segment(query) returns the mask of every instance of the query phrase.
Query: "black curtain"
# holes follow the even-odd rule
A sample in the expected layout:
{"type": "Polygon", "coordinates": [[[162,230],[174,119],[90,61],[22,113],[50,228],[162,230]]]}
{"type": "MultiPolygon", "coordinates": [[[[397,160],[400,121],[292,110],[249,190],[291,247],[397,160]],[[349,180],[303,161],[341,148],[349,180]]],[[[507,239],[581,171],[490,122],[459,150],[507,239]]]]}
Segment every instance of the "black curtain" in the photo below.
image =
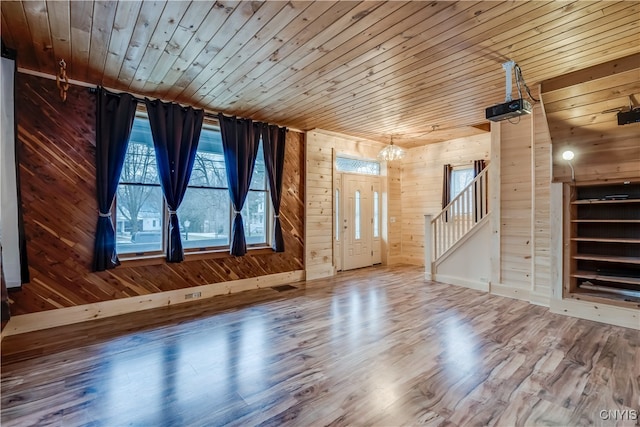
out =
{"type": "MultiPolygon", "coordinates": [[[[486,206],[486,201],[481,197],[483,190],[482,185],[483,187],[483,182],[476,182],[474,186],[474,202],[475,220],[476,222],[484,217],[483,211],[484,213],[483,207],[486,206]]],[[[474,178],[478,176],[486,166],[485,160],[482,159],[478,160],[474,160],[473,166],[474,168],[474,178]]]]}
{"type": "Polygon", "coordinates": [[[135,115],[137,104],[136,99],[129,94],[117,94],[109,92],[102,88],[98,88],[97,93],[96,124],[96,168],[97,194],[99,214],[95,241],[93,267],[94,271],[101,271],[115,267],[120,264],[116,253],[115,230],[113,225],[111,209],[117,188],[135,115]]]}
{"type": "Polygon", "coordinates": [[[204,117],[204,111],[195,109],[191,107],[184,107],[174,103],[165,103],[159,100],[153,100],[145,99],[156,155],[156,159],[161,185],[169,213],[168,236],[168,241],[166,258],[168,262],[180,262],[185,258],[181,240],[177,211],[182,201],[188,185],[196,154],[204,117]]]}
{"type": "MultiPolygon", "coordinates": [[[[442,201],[442,210],[451,202],[451,185],[452,173],[453,167],[449,164],[445,164],[443,170],[443,178],[442,201]]],[[[447,221],[449,216],[445,212],[445,221],[447,221]]]]}
{"type": "Polygon", "coordinates": [[[277,126],[264,124],[262,130],[262,135],[264,158],[268,176],[271,198],[274,209],[274,216],[275,220],[274,229],[274,238],[272,246],[275,252],[284,252],[284,240],[282,234],[281,223],[279,218],[282,189],[283,170],[285,154],[286,132],[286,128],[281,128],[277,126]]]}
{"type": "Polygon", "coordinates": [[[234,211],[234,217],[232,230],[231,255],[240,256],[246,254],[246,240],[241,212],[248,192],[258,150],[261,130],[260,124],[255,124],[249,119],[242,119],[234,117],[226,117],[220,113],[219,118],[222,139],[229,191],[234,211]]]}

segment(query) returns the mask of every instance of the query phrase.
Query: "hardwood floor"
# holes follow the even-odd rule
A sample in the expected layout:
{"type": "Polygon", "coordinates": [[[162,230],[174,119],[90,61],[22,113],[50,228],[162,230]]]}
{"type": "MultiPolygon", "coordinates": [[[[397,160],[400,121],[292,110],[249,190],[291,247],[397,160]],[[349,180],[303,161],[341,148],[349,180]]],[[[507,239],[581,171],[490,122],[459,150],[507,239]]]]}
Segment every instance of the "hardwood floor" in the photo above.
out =
{"type": "Polygon", "coordinates": [[[264,289],[203,301],[5,338],[2,343],[2,425],[104,426],[323,425],[499,425],[637,425],[640,406],[640,331],[552,314],[545,308],[468,289],[424,281],[421,267],[377,267],[342,273],[333,278],[294,284],[295,289],[264,289]]]}

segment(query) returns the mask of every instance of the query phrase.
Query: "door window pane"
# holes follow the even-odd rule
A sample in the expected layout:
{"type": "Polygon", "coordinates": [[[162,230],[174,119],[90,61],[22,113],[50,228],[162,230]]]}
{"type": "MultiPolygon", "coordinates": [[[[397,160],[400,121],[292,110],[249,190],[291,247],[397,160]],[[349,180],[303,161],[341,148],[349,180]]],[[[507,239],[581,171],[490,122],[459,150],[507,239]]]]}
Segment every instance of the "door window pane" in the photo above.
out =
{"type": "Polygon", "coordinates": [[[357,241],[361,238],[360,221],[361,217],[360,212],[360,192],[356,190],[355,194],[354,203],[354,236],[357,241]]]}
{"type": "Polygon", "coordinates": [[[379,237],[379,202],[378,200],[379,196],[377,191],[376,190],[373,194],[373,237],[375,238],[379,237]]]}
{"type": "Polygon", "coordinates": [[[338,241],[340,240],[339,235],[340,237],[340,219],[339,210],[340,194],[339,190],[336,190],[335,195],[335,230],[336,240],[338,241]]]}

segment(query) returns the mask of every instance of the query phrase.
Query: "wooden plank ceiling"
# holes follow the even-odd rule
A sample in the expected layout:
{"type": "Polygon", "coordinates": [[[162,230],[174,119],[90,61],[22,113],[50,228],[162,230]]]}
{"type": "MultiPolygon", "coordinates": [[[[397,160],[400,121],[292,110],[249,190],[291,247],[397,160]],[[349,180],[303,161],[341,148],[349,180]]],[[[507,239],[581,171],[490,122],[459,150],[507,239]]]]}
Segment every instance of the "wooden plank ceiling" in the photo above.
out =
{"type": "Polygon", "coordinates": [[[552,153],[553,177],[554,181],[571,181],[570,169],[566,161],[562,159],[562,153],[566,150],[572,150],[576,156],[573,162],[576,181],[600,181],[610,179],[626,179],[632,177],[640,177],[640,123],[618,125],[617,112],[640,108],[640,53],[591,67],[541,82],[541,95],[553,144],[552,153]]]}
{"type": "Polygon", "coordinates": [[[293,1],[235,2],[222,0],[214,2],[148,1],[140,2],[90,1],[38,1],[1,1],[3,42],[18,51],[18,67],[55,75],[59,59],[66,59],[70,78],[123,91],[174,101],[305,130],[319,128],[387,142],[392,134],[397,145],[410,147],[486,131],[484,108],[504,101],[504,72],[500,64],[512,58],[520,65],[528,85],[534,90],[541,81],[639,52],[639,1],[587,1],[407,2],[293,1]]]}

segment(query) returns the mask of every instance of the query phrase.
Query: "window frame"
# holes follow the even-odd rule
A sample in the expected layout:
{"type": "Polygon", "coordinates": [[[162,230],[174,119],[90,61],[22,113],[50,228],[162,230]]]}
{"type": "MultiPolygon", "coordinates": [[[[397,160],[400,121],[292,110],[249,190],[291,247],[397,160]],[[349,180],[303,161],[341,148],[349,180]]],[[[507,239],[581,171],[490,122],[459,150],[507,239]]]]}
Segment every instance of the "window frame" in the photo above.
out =
{"type": "MultiPolygon", "coordinates": [[[[264,203],[264,241],[251,243],[247,243],[247,251],[253,251],[271,248],[273,225],[273,209],[268,178],[268,170],[264,164],[264,183],[260,189],[250,188],[242,210],[243,214],[243,222],[245,226],[245,239],[250,226],[249,215],[244,216],[248,209],[248,202],[251,193],[263,193],[264,203]]],[[[181,223],[181,237],[184,249],[185,259],[197,256],[211,257],[215,258],[224,255],[230,256],[229,252],[231,245],[231,235],[233,224],[233,205],[229,196],[228,182],[224,187],[216,186],[189,185],[186,191],[190,189],[213,190],[224,190],[229,202],[228,216],[228,241],[226,245],[184,248],[184,239],[185,231],[181,223]]],[[[119,259],[124,262],[134,262],[140,260],[166,258],[167,240],[167,224],[169,217],[164,196],[162,196],[161,208],[162,214],[160,219],[161,239],[161,249],[149,251],[118,252],[119,259]]],[[[113,218],[117,234],[118,218],[118,191],[121,184],[126,185],[148,186],[162,188],[158,177],[158,183],[119,182],[114,201],[113,218]]],[[[220,132],[220,128],[217,120],[205,119],[202,130],[220,132]]],[[[135,118],[149,121],[145,106],[139,106],[135,118]]],[[[262,150],[262,139],[258,149],[262,150]]],[[[256,170],[254,166],[254,174],[256,170]]]]}

